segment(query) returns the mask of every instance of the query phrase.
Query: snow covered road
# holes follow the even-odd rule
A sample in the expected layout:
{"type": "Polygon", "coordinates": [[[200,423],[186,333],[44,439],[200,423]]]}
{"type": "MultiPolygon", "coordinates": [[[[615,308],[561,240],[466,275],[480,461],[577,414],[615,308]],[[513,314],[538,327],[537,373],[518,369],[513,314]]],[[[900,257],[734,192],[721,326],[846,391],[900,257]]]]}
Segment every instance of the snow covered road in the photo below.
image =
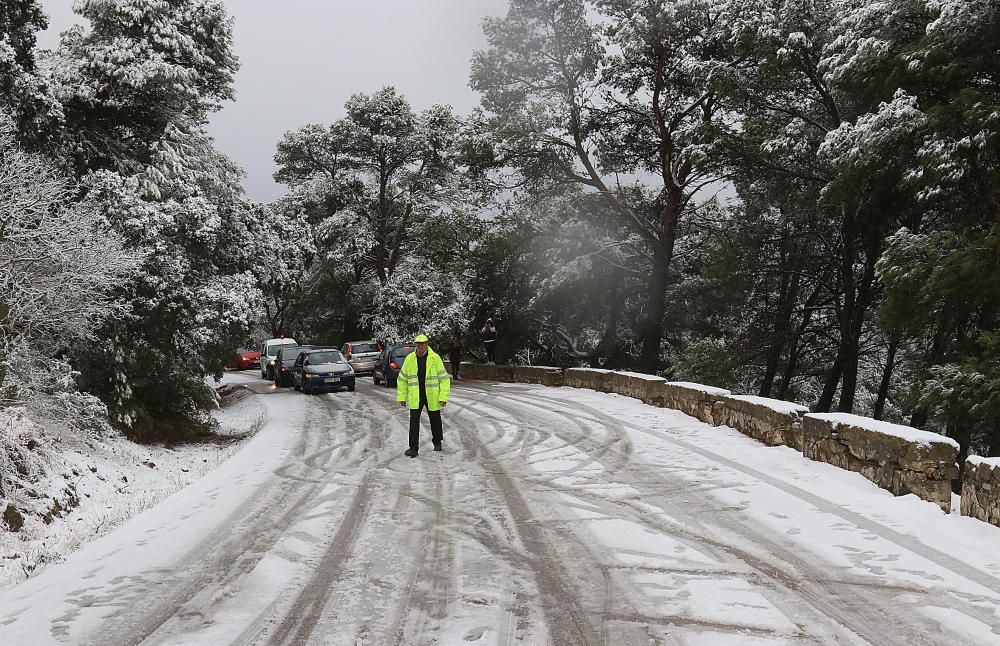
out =
{"type": "Polygon", "coordinates": [[[395,404],[394,391],[361,381],[357,392],[312,396],[280,391],[247,375],[231,375],[253,387],[269,412],[269,421],[239,453],[210,474],[68,558],[0,595],[0,641],[5,644],[80,643],[107,644],[609,644],[1000,644],[1000,529],[966,518],[951,516],[912,496],[897,499],[855,474],[804,459],[789,448],[767,448],[737,433],[622,397],[566,388],[458,382],[445,414],[445,451],[431,453],[425,417],[425,446],[417,459],[406,458],[406,413],[395,404]]]}

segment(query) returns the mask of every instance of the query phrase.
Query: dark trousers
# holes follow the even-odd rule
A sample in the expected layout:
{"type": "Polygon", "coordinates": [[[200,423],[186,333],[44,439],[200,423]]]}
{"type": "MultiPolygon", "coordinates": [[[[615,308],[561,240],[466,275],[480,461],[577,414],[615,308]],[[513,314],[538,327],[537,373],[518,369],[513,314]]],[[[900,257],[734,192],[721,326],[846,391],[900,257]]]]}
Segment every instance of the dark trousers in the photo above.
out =
{"type": "MultiPolygon", "coordinates": [[[[427,404],[422,401],[419,409],[410,409],[409,440],[410,449],[419,450],[419,442],[420,420],[421,412],[427,404]]],[[[440,444],[443,438],[443,434],[441,414],[441,410],[433,411],[428,409],[428,414],[432,432],[432,440],[434,444],[440,444]]]]}
{"type": "Polygon", "coordinates": [[[449,358],[451,365],[452,371],[452,375],[455,379],[459,378],[459,374],[461,359],[461,355],[452,354],[449,358]]]}
{"type": "Polygon", "coordinates": [[[495,341],[491,342],[485,342],[484,344],[486,352],[487,357],[487,361],[495,363],[495,341]]]}

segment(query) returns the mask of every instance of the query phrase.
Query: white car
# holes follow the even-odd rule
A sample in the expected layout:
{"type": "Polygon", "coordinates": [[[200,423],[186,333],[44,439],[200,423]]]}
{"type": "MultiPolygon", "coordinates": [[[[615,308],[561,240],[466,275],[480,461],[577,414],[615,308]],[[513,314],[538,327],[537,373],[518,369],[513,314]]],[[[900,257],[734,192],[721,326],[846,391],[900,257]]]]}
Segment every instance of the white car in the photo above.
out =
{"type": "Polygon", "coordinates": [[[261,378],[271,380],[275,379],[273,370],[276,356],[279,349],[284,346],[297,346],[299,345],[295,339],[289,338],[274,338],[263,341],[261,348],[260,364],[261,378]]]}

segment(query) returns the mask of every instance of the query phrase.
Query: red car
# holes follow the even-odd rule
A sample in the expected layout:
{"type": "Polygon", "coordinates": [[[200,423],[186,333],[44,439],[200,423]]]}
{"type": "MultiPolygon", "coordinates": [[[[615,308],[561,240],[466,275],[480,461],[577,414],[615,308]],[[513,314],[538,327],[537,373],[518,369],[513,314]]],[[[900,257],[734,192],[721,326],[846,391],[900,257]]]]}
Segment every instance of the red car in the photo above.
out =
{"type": "Polygon", "coordinates": [[[235,370],[244,370],[254,368],[259,368],[261,355],[260,351],[253,350],[248,348],[238,348],[231,359],[227,362],[225,368],[235,370]]]}

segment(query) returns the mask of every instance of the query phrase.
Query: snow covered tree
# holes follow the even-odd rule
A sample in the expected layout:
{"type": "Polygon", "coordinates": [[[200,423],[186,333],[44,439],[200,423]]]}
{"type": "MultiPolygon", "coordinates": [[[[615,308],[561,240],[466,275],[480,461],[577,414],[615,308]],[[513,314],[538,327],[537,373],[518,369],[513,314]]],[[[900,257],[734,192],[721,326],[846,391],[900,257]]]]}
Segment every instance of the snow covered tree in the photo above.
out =
{"type": "Polygon", "coordinates": [[[73,185],[40,156],[23,150],[15,138],[12,118],[0,116],[0,407],[20,403],[58,413],[90,404],[75,391],[76,373],[65,360],[66,352],[75,345],[101,345],[99,327],[110,320],[129,314],[127,305],[115,298],[115,286],[126,280],[142,259],[137,252],[126,251],[124,240],[90,206],[72,202],[73,185]]]}
{"type": "MultiPolygon", "coordinates": [[[[391,315],[380,309],[383,289],[396,289],[414,278],[394,280],[401,266],[427,277],[433,275],[448,283],[450,273],[460,274],[464,254],[477,231],[473,222],[479,193],[467,168],[465,149],[468,132],[448,106],[435,106],[418,114],[394,88],[388,87],[372,95],[356,94],[346,103],[347,116],[328,127],[312,124],[286,134],[278,145],[276,179],[289,185],[290,191],[274,207],[301,227],[307,223],[316,253],[304,275],[301,263],[294,271],[297,290],[305,286],[295,297],[303,316],[288,312],[316,337],[332,339],[360,334],[374,324],[382,335],[401,329],[403,314],[391,315]]],[[[449,288],[442,292],[457,298],[461,290],[449,288]]]]}
{"type": "Polygon", "coordinates": [[[352,238],[367,241],[362,253],[380,283],[385,285],[415,242],[411,234],[414,227],[441,212],[462,203],[458,182],[460,122],[447,106],[435,106],[419,114],[415,113],[407,100],[390,86],[371,95],[355,94],[345,104],[347,116],[328,127],[310,125],[289,133],[279,142],[275,160],[280,168],[274,176],[294,189],[308,184],[309,190],[324,189],[329,216],[348,210],[353,214],[352,238]]]}
{"type": "Polygon", "coordinates": [[[38,147],[45,143],[45,137],[52,134],[52,129],[61,119],[61,107],[54,97],[46,79],[38,69],[35,49],[37,32],[46,28],[48,24],[47,18],[36,0],[9,0],[0,5],[0,109],[13,117],[17,125],[17,136],[20,141],[38,147]]]}
{"type": "Polygon", "coordinates": [[[241,171],[216,150],[203,128],[208,114],[232,96],[231,84],[237,63],[232,51],[231,23],[221,2],[208,0],[79,0],[73,8],[91,23],[89,28],[78,26],[65,32],[59,47],[41,62],[62,110],[62,126],[49,149],[82,181],[77,200],[100,215],[130,248],[150,251],[134,276],[116,285],[115,298],[127,305],[128,315],[106,321],[100,332],[104,345],[80,344],[70,349],[81,370],[80,384],[108,402],[117,420],[136,438],[176,437],[207,420],[202,409],[213,397],[202,380],[206,374],[220,374],[225,359],[235,346],[244,342],[260,311],[260,299],[246,246],[250,240],[252,210],[242,201],[241,171]]]}
{"type": "Polygon", "coordinates": [[[62,42],[47,63],[57,97],[65,115],[63,150],[79,179],[91,170],[114,169],[129,175],[141,171],[155,155],[153,147],[170,127],[181,127],[184,122],[202,125],[208,114],[234,95],[230,86],[238,64],[232,49],[232,26],[222,2],[215,0],[77,0],[73,9],[90,23],[89,30],[79,25],[64,32],[62,42]]]}
{"type": "Polygon", "coordinates": [[[495,163],[516,168],[534,192],[545,193],[570,182],[600,195],[609,214],[643,242],[630,264],[648,277],[639,367],[651,374],[659,369],[667,286],[681,219],[696,205],[698,190],[718,177],[716,168],[698,152],[702,132],[716,117],[711,89],[698,63],[716,49],[713,3],[696,0],[643,2],[619,0],[590,3],[580,0],[514,0],[506,17],[484,22],[489,48],[474,55],[472,85],[483,93],[483,105],[492,115],[489,126],[497,138],[495,163]],[[653,191],[621,184],[618,178],[638,175],[653,191]]]}

